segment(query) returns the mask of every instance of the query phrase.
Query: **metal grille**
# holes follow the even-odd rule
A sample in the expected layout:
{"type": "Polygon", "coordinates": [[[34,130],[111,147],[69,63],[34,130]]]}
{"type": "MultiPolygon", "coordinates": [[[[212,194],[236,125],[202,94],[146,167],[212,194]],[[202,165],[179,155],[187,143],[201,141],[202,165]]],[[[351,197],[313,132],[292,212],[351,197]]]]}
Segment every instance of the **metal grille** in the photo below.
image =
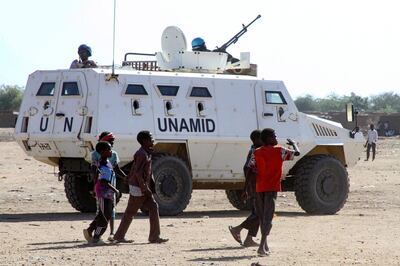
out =
{"type": "Polygon", "coordinates": [[[337,132],[334,130],[324,126],[318,124],[312,123],[312,125],[314,129],[316,135],[318,136],[335,137],[337,136],[337,132]]]}
{"type": "Polygon", "coordinates": [[[122,64],[122,66],[130,66],[134,69],[136,70],[149,71],[160,71],[159,67],[157,65],[157,61],[123,61],[122,64]]]}

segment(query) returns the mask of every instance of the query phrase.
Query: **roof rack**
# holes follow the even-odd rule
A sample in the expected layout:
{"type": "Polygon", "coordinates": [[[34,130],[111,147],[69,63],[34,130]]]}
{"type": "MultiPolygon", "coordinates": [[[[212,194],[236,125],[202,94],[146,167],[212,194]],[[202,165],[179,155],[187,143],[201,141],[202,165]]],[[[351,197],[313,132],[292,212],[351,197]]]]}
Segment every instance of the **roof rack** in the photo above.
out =
{"type": "Polygon", "coordinates": [[[131,53],[126,53],[124,57],[124,61],[122,62],[122,66],[129,66],[136,70],[149,71],[160,71],[160,69],[158,65],[156,60],[146,60],[132,61],[128,61],[127,58],[129,56],[154,56],[157,54],[141,53],[137,53],[129,52],[131,53]]]}

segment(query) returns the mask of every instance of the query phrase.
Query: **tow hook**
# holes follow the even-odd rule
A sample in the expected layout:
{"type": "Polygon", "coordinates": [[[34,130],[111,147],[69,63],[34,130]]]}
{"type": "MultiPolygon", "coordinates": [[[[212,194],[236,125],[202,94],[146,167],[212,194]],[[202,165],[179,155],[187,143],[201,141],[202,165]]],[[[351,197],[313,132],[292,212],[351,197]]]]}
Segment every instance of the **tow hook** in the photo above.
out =
{"type": "Polygon", "coordinates": [[[64,173],[62,171],[58,172],[57,176],[58,174],[58,181],[61,181],[59,182],[63,181],[63,177],[64,173]]]}

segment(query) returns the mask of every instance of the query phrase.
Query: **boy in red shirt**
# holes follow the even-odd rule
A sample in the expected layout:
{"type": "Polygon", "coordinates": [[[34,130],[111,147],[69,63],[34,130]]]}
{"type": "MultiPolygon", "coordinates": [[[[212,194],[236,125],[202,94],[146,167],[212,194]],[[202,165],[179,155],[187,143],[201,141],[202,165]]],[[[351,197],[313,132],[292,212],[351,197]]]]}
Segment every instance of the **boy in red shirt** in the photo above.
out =
{"type": "Polygon", "coordinates": [[[253,239],[253,237],[256,237],[259,227],[259,218],[256,212],[255,206],[256,194],[255,187],[256,189],[256,166],[254,156],[254,151],[258,148],[262,146],[261,137],[261,131],[257,129],[252,131],[250,138],[252,142],[252,145],[249,151],[243,170],[244,170],[245,180],[244,194],[243,197],[252,202],[252,211],[245,221],[243,221],[240,225],[233,227],[229,225],[229,229],[234,239],[241,244],[242,244],[240,233],[242,229],[247,228],[248,232],[247,236],[242,246],[246,247],[259,246],[253,239]]]}
{"type": "Polygon", "coordinates": [[[256,185],[256,203],[257,213],[260,218],[261,239],[258,251],[256,252],[261,256],[265,256],[269,254],[269,249],[267,243],[267,236],[268,236],[272,226],[272,221],[275,210],[275,201],[277,196],[277,192],[281,190],[281,178],[283,161],[288,160],[293,160],[294,156],[300,155],[298,148],[292,140],[288,139],[288,144],[293,146],[294,150],[287,149],[276,145],[278,144],[274,130],[270,128],[262,129],[261,136],[261,141],[263,142],[263,146],[257,149],[254,153],[257,168],[256,185]]]}

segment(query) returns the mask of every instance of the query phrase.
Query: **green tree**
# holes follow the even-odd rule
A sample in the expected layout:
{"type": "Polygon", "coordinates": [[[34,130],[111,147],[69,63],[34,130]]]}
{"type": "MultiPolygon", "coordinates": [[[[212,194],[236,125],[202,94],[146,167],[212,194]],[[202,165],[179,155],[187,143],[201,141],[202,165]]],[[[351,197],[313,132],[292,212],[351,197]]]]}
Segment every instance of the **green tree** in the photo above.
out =
{"type": "Polygon", "coordinates": [[[343,97],[344,103],[345,104],[349,102],[353,103],[354,107],[359,111],[367,111],[370,109],[370,105],[369,98],[367,97],[362,97],[357,95],[353,92],[351,92],[350,96],[345,96],[343,97]]]}
{"type": "Polygon", "coordinates": [[[396,112],[400,112],[400,97],[399,95],[394,93],[395,92],[385,92],[387,93],[378,94],[380,95],[371,96],[371,107],[372,111],[383,112],[391,113],[396,112]]]}
{"type": "Polygon", "coordinates": [[[323,112],[338,111],[343,111],[345,107],[345,100],[341,97],[335,94],[331,94],[325,98],[320,98],[316,99],[317,104],[319,111],[323,112]]]}
{"type": "Polygon", "coordinates": [[[334,94],[332,94],[324,98],[314,98],[310,95],[299,97],[295,100],[296,105],[300,111],[317,111],[321,112],[340,111],[344,111],[346,104],[350,102],[353,103],[357,110],[362,111],[370,111],[370,101],[368,97],[363,97],[359,96],[352,92],[349,96],[341,96],[334,94]]]}
{"type": "Polygon", "coordinates": [[[22,102],[23,92],[23,88],[16,85],[12,86],[8,85],[1,85],[0,88],[0,110],[3,111],[18,111],[21,103],[22,102]]]}
{"type": "Polygon", "coordinates": [[[316,101],[315,100],[311,95],[307,94],[307,95],[299,97],[295,100],[295,103],[299,111],[303,112],[306,111],[317,111],[316,101]]]}

